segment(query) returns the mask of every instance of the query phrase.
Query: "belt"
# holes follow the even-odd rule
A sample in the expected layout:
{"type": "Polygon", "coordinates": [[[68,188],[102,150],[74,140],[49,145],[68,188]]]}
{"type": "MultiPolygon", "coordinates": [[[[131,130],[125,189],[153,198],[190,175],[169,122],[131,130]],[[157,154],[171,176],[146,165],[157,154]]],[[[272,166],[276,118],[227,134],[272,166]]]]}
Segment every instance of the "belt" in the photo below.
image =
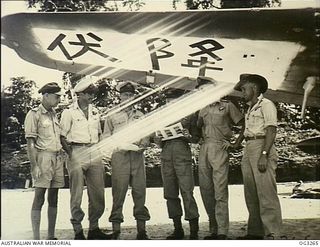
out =
{"type": "Polygon", "coordinates": [[[57,155],[61,154],[61,150],[57,151],[44,150],[36,148],[37,150],[37,152],[45,152],[55,154],[57,155]]]}
{"type": "Polygon", "coordinates": [[[169,142],[187,142],[186,138],[180,137],[171,139],[165,140],[163,140],[164,143],[169,142]]]}
{"type": "Polygon", "coordinates": [[[71,145],[74,146],[88,146],[92,144],[90,143],[80,143],[72,142],[71,145]]]}
{"type": "Polygon", "coordinates": [[[253,137],[249,136],[251,137],[245,137],[245,139],[246,141],[260,139],[265,139],[265,136],[251,136],[253,137]]]}

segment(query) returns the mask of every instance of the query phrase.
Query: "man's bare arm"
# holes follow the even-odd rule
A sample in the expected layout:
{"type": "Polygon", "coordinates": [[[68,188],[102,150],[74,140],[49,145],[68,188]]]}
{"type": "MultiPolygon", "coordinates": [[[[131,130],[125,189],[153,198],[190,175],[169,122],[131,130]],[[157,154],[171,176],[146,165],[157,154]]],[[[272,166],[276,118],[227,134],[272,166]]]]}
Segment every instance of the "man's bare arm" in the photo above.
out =
{"type": "Polygon", "coordinates": [[[27,140],[27,153],[30,161],[31,169],[31,174],[34,179],[40,178],[41,172],[40,168],[37,163],[36,158],[37,151],[35,145],[35,139],[31,137],[28,137],[27,140]]]}
{"type": "Polygon", "coordinates": [[[72,149],[71,147],[67,141],[65,136],[60,136],[60,138],[61,144],[63,148],[67,153],[69,156],[70,158],[72,153],[72,149]]]}

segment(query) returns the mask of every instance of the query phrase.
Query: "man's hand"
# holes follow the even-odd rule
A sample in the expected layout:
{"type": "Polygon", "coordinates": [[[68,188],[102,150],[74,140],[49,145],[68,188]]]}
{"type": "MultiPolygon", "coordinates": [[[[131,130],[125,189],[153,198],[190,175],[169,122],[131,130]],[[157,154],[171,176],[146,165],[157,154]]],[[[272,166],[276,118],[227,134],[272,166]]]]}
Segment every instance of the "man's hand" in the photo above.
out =
{"type": "Polygon", "coordinates": [[[72,148],[71,147],[66,151],[70,160],[72,157],[72,148]]]}
{"type": "Polygon", "coordinates": [[[31,175],[34,180],[40,179],[39,178],[41,175],[41,170],[39,166],[38,165],[34,165],[32,166],[31,175]]]}
{"type": "Polygon", "coordinates": [[[68,154],[70,160],[72,157],[72,145],[69,144],[66,138],[67,137],[61,136],[60,137],[61,144],[66,153],[68,154]]]}
{"type": "Polygon", "coordinates": [[[227,140],[223,140],[222,143],[222,148],[223,150],[227,150],[231,147],[231,143],[227,140]]]}
{"type": "Polygon", "coordinates": [[[189,139],[191,136],[188,130],[186,129],[182,129],[182,132],[183,136],[189,139]]]}
{"type": "Polygon", "coordinates": [[[238,142],[234,143],[231,143],[230,148],[230,149],[235,150],[241,149],[242,147],[241,143],[236,143],[238,142]]]}
{"type": "Polygon", "coordinates": [[[107,174],[111,176],[112,174],[112,166],[110,161],[105,163],[106,173],[107,174]]]}
{"type": "Polygon", "coordinates": [[[267,167],[267,156],[262,154],[261,155],[258,162],[258,170],[262,173],[264,173],[266,171],[267,167]]]}

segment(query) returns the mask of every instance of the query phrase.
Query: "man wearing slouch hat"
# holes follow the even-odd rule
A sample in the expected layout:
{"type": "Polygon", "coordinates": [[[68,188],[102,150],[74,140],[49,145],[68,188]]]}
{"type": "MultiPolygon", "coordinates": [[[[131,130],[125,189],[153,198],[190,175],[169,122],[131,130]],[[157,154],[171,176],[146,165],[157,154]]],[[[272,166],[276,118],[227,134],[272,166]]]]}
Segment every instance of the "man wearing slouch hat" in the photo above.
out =
{"type": "Polygon", "coordinates": [[[277,190],[275,169],[277,168],[277,153],[274,144],[276,134],[277,120],[277,111],[275,105],[270,100],[263,97],[268,88],[268,82],[263,76],[255,74],[240,74],[240,81],[235,85],[234,89],[242,92],[245,100],[249,106],[245,118],[245,125],[240,136],[237,140],[235,146],[239,145],[243,138],[246,140],[241,166],[243,176],[245,199],[249,215],[247,232],[246,236],[240,237],[237,239],[273,239],[279,236],[281,224],[282,224],[281,209],[279,199],[277,195],[277,190]]]}

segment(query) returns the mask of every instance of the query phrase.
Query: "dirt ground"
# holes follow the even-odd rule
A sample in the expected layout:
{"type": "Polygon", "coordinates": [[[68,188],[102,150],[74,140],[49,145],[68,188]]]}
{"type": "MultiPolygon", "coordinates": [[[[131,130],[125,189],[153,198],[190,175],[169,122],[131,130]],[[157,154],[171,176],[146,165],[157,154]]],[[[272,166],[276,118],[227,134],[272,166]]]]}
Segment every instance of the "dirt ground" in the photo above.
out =
{"type": "MultiPolygon", "coordinates": [[[[298,240],[309,239],[320,239],[320,200],[312,199],[292,199],[290,196],[294,183],[283,183],[278,185],[278,193],[282,209],[283,221],[282,235],[284,239],[294,239],[298,240]]],[[[32,235],[30,219],[30,211],[33,198],[33,189],[25,190],[1,190],[1,240],[7,240],[32,239],[32,235]]],[[[163,193],[162,188],[148,188],[146,205],[148,208],[152,219],[147,223],[147,230],[149,237],[155,240],[162,240],[173,230],[173,226],[171,222],[168,218],[165,200],[163,198],[163,193]]],[[[229,185],[229,203],[230,221],[229,240],[246,234],[246,222],[248,215],[244,200],[242,185],[229,185]]],[[[69,197],[69,190],[63,188],[59,194],[59,208],[56,229],[56,237],[61,240],[70,240],[74,237],[72,228],[70,222],[69,197]]],[[[131,196],[131,192],[129,189],[124,207],[124,212],[125,220],[122,226],[121,240],[133,240],[136,236],[135,221],[132,215],[132,211],[133,205],[131,196]]],[[[199,189],[197,186],[194,192],[196,200],[198,204],[200,216],[200,230],[199,234],[200,240],[209,233],[207,218],[201,199],[199,189]]],[[[111,191],[109,187],[106,190],[106,209],[104,214],[100,220],[100,227],[105,231],[111,231],[111,225],[108,221],[112,204],[111,199],[111,191]]],[[[42,212],[41,236],[42,240],[46,238],[47,219],[46,215],[47,205],[45,205],[42,212]]],[[[87,210],[87,196],[84,192],[83,203],[83,208],[86,216],[82,223],[86,234],[88,229],[87,210]]],[[[185,239],[189,238],[189,227],[186,221],[184,221],[185,239]]],[[[320,187],[320,182],[316,182],[305,186],[316,187],[320,187]]]]}
{"type": "MultiPolygon", "coordinates": [[[[285,219],[283,222],[283,233],[280,239],[287,240],[300,240],[304,239],[313,240],[319,239],[320,223],[320,219],[285,219]]],[[[172,224],[160,224],[158,225],[148,225],[148,236],[153,240],[164,240],[167,235],[171,234],[173,228],[172,224]]],[[[239,222],[230,222],[230,226],[228,238],[231,240],[235,239],[239,236],[246,235],[246,221],[241,221],[239,222]]],[[[134,240],[136,236],[136,230],[134,226],[123,227],[120,239],[123,240],[134,240]]],[[[69,229],[58,229],[56,234],[58,239],[65,240],[69,239],[73,237],[73,231],[69,229]]],[[[199,239],[201,240],[205,236],[209,234],[208,229],[208,223],[202,222],[200,225],[199,239]]],[[[189,228],[188,224],[184,224],[183,226],[186,234],[184,239],[188,241],[189,235],[189,228]]],[[[110,229],[104,229],[105,232],[110,232],[111,227],[110,229]]],[[[46,235],[46,231],[42,231],[42,235],[46,235]]],[[[85,236],[87,233],[87,228],[85,231],[85,236]]],[[[30,230],[30,235],[32,234],[30,230]]]]}

